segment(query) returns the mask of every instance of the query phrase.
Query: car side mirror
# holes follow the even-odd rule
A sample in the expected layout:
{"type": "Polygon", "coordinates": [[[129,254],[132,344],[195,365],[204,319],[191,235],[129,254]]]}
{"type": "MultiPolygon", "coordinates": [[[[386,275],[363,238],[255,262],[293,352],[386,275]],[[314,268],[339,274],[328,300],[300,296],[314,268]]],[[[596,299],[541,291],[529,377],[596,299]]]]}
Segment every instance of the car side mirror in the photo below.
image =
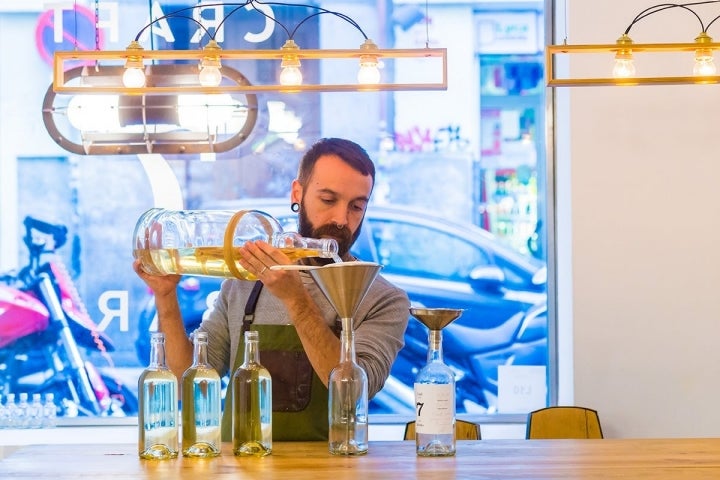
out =
{"type": "Polygon", "coordinates": [[[474,290],[495,292],[500,290],[505,280],[505,274],[501,269],[495,266],[488,266],[484,265],[473,268],[469,274],[470,282],[474,290]]]}

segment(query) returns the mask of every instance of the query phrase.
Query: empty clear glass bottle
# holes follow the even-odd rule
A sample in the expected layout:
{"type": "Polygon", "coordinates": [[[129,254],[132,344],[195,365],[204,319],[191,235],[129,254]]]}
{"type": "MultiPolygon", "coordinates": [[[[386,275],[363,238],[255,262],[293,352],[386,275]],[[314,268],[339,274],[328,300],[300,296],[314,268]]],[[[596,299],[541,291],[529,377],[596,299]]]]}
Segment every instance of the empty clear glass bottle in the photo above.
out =
{"type": "Polygon", "coordinates": [[[266,213],[255,210],[232,211],[228,210],[169,210],[154,208],[144,213],[137,221],[134,232],[133,256],[140,260],[145,271],[152,274],[186,274],[255,280],[255,276],[246,270],[239,262],[238,248],[248,241],[263,240],[279,248],[293,261],[308,257],[326,257],[339,261],[337,240],[327,238],[315,239],[302,237],[294,232],[284,232],[278,221],[266,213]]]}
{"type": "Polygon", "coordinates": [[[234,372],[232,380],[232,422],[233,430],[232,435],[233,453],[238,456],[264,456],[270,454],[272,450],[272,381],[268,370],[260,364],[259,353],[259,336],[257,331],[245,331],[245,338],[244,361],[234,372]]]}
{"type": "Polygon", "coordinates": [[[28,409],[28,424],[29,428],[38,428],[42,427],[43,411],[43,405],[41,399],[42,398],[40,393],[33,393],[31,402],[28,409]]]}
{"type": "Polygon", "coordinates": [[[139,401],[138,421],[139,425],[139,457],[146,459],[163,459],[176,458],[178,454],[178,384],[176,376],[169,369],[166,364],[165,354],[164,333],[152,333],[151,344],[150,364],[140,375],[138,383],[139,401]]]}
{"type": "Polygon", "coordinates": [[[8,427],[8,413],[7,408],[4,404],[3,401],[3,397],[1,393],[0,395],[0,429],[3,429],[8,427]]]}
{"type": "Polygon", "coordinates": [[[9,428],[19,428],[18,423],[18,418],[19,414],[15,395],[14,393],[8,393],[6,396],[6,420],[7,418],[6,427],[9,428]]]}
{"type": "Polygon", "coordinates": [[[221,449],[221,387],[220,378],[215,369],[210,366],[207,360],[208,336],[207,332],[195,332],[193,339],[194,347],[193,364],[183,373],[181,390],[182,398],[182,452],[184,456],[195,457],[214,457],[220,455],[221,449]]]}
{"type": "Polygon", "coordinates": [[[54,393],[46,393],[44,397],[42,419],[42,428],[52,428],[56,427],[57,423],[57,407],[54,402],[54,393]]]}
{"type": "Polygon", "coordinates": [[[455,454],[456,445],[455,430],[455,380],[453,371],[443,362],[442,341],[442,330],[436,330],[430,329],[428,336],[428,350],[427,363],[416,376],[414,386],[416,413],[416,451],[419,456],[451,456],[455,454]]]}
{"type": "Polygon", "coordinates": [[[17,406],[16,410],[17,414],[16,421],[16,428],[20,428],[22,429],[29,428],[29,418],[28,413],[29,409],[28,394],[27,392],[21,392],[19,394],[17,406]]]}
{"type": "Polygon", "coordinates": [[[366,372],[356,361],[352,318],[343,318],[342,323],[340,363],[331,372],[328,385],[329,391],[329,450],[331,454],[340,455],[361,455],[367,453],[368,449],[368,381],[366,372]]]}

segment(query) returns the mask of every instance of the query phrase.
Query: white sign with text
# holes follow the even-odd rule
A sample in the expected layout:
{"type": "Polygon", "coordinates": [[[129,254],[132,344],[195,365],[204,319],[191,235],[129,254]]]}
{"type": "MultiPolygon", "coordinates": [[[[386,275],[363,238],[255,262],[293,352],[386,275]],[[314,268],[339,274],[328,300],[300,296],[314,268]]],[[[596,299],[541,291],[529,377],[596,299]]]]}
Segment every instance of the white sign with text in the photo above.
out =
{"type": "Polygon", "coordinates": [[[547,378],[545,366],[503,366],[498,366],[498,412],[503,413],[526,413],[547,406],[547,378]]]}

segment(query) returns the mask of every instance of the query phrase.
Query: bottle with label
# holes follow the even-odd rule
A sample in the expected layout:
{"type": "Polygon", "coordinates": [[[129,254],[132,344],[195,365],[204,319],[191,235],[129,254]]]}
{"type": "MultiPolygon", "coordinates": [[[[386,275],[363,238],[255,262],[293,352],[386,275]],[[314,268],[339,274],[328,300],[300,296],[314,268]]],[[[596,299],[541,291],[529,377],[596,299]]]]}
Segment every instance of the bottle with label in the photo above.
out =
{"type": "Polygon", "coordinates": [[[232,380],[232,430],[233,453],[237,456],[252,456],[261,457],[271,454],[272,450],[272,381],[268,370],[260,364],[259,347],[259,337],[257,331],[245,331],[244,361],[234,372],[232,380]]]}
{"type": "Polygon", "coordinates": [[[143,269],[150,274],[186,274],[255,280],[255,276],[246,270],[239,262],[238,248],[248,241],[263,240],[282,250],[293,261],[308,257],[332,258],[339,263],[337,240],[328,238],[316,239],[303,237],[294,232],[284,232],[278,221],[266,213],[255,210],[230,211],[226,210],[169,210],[154,208],[144,213],[137,221],[134,232],[133,256],[141,261],[143,269]]]}
{"type": "Polygon", "coordinates": [[[165,356],[165,341],[164,334],[158,332],[152,334],[150,364],[140,375],[138,383],[139,401],[138,423],[139,427],[139,457],[146,459],[165,459],[176,458],[179,452],[178,431],[178,385],[177,378],[167,366],[165,356]]]}
{"type": "Polygon", "coordinates": [[[455,455],[456,446],[455,427],[455,379],[453,371],[443,362],[442,341],[442,329],[430,328],[428,336],[428,348],[427,363],[416,376],[414,387],[416,407],[416,453],[420,456],[450,456],[455,455]]]}
{"type": "Polygon", "coordinates": [[[215,369],[210,366],[207,360],[208,336],[207,332],[195,332],[193,336],[194,352],[192,365],[184,373],[182,379],[181,393],[182,397],[182,456],[207,458],[220,455],[221,449],[221,385],[220,378],[215,369]]]}
{"type": "Polygon", "coordinates": [[[354,331],[352,327],[352,318],[342,318],[341,349],[340,363],[331,372],[328,385],[329,393],[329,450],[332,455],[361,455],[368,452],[368,380],[366,372],[356,361],[354,338],[354,331]]]}

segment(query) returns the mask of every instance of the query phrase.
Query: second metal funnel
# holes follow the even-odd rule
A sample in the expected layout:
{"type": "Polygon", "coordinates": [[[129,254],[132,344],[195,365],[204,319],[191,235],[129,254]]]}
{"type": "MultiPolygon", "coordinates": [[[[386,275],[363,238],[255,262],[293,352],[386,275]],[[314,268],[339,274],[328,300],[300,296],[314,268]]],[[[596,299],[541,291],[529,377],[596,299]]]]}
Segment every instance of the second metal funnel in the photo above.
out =
{"type": "Polygon", "coordinates": [[[352,318],[382,266],[376,263],[355,261],[330,264],[309,270],[309,273],[341,318],[352,318]]]}
{"type": "Polygon", "coordinates": [[[461,316],[463,309],[443,308],[420,308],[410,307],[410,313],[427,327],[431,330],[439,331],[441,330],[450,323],[461,316]]]}

